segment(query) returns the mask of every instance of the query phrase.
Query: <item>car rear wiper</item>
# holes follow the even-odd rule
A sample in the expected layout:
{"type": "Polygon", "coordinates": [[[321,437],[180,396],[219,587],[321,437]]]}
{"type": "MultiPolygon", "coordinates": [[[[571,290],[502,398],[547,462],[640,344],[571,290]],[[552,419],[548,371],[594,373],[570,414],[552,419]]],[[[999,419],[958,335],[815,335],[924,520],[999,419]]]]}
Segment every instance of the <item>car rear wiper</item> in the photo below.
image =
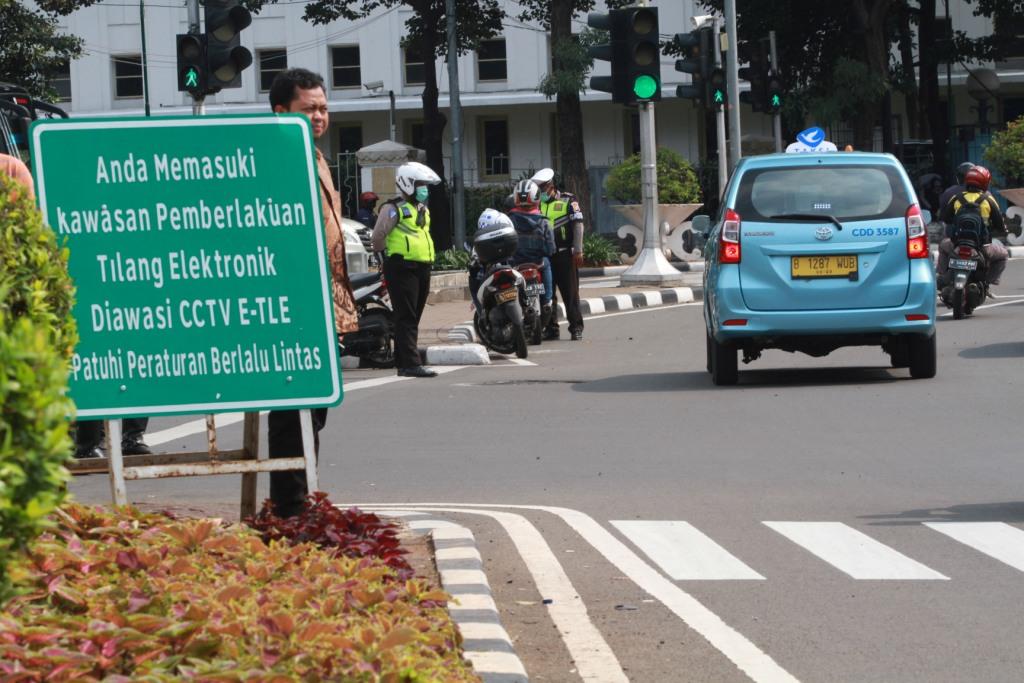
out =
{"type": "Polygon", "coordinates": [[[799,213],[784,214],[769,216],[770,220],[781,219],[806,220],[813,221],[828,220],[837,227],[838,230],[842,230],[843,226],[837,218],[833,216],[825,214],[799,213]]]}

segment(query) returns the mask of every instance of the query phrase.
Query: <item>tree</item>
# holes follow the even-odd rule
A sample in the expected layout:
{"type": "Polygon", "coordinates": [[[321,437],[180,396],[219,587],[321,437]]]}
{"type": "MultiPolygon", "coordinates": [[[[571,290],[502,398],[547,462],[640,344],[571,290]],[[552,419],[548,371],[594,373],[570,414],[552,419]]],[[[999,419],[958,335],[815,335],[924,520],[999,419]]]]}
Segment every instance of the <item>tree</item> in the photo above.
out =
{"type": "Polygon", "coordinates": [[[51,84],[61,67],[81,54],[82,42],[80,38],[60,33],[55,15],[57,7],[71,11],[91,3],[71,0],[63,0],[55,7],[47,3],[40,3],[43,11],[33,10],[21,2],[10,0],[0,0],[0,35],[7,37],[0,41],[0,81],[13,83],[23,87],[34,97],[46,100],[54,100],[57,94],[51,84]]]}
{"type": "MultiPolygon", "coordinates": [[[[403,47],[413,50],[423,58],[425,81],[422,96],[424,123],[424,144],[427,164],[443,179],[442,187],[431,192],[430,206],[432,217],[431,232],[439,251],[451,247],[450,206],[443,157],[443,134],[448,118],[441,112],[438,104],[439,94],[437,75],[438,57],[446,57],[447,49],[445,1],[441,0],[314,0],[305,7],[304,19],[314,24],[326,24],[341,18],[353,21],[369,16],[377,10],[403,4],[415,11],[406,22],[406,32],[400,43],[403,47]]],[[[497,0],[456,0],[457,28],[457,48],[460,55],[476,49],[481,41],[499,34],[504,13],[497,0]]],[[[249,0],[248,7],[257,13],[264,4],[277,2],[277,0],[249,0]]]]}

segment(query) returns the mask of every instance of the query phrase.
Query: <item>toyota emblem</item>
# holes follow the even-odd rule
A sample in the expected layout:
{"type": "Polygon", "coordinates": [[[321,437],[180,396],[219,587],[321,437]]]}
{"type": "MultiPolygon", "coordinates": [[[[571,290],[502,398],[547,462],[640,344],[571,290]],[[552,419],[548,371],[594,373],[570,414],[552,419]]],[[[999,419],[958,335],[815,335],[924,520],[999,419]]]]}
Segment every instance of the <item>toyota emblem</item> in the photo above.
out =
{"type": "Polygon", "coordinates": [[[823,241],[827,241],[833,237],[833,228],[826,226],[824,226],[817,229],[815,233],[816,239],[823,241]]]}

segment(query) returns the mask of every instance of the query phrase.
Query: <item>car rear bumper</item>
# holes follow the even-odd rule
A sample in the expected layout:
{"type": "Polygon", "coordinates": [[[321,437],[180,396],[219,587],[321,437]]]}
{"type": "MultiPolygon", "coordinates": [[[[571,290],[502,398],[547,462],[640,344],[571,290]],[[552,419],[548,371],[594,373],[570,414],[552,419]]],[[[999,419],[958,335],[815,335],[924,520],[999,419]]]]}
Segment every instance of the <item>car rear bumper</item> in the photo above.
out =
{"type": "Polygon", "coordinates": [[[898,335],[903,334],[930,335],[934,332],[936,312],[936,293],[930,259],[922,259],[912,267],[912,276],[918,276],[911,282],[906,300],[899,306],[886,308],[776,311],[751,310],[745,306],[735,269],[720,271],[713,298],[707,298],[713,336],[719,341],[736,340],[757,337],[774,337],[812,335],[818,336],[869,335],[898,335]],[[927,316],[921,320],[908,320],[909,317],[927,316]],[[730,321],[745,321],[745,324],[725,324],[730,321]]]}

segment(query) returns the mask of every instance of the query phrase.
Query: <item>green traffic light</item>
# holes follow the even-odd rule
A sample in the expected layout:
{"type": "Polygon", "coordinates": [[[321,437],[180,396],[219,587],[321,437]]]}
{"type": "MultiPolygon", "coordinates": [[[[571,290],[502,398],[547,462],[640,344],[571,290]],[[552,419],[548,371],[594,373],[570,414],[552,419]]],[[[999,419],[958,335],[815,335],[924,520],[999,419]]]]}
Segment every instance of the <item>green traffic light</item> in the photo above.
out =
{"type": "Polygon", "coordinates": [[[781,101],[780,96],[776,94],[772,96],[772,98],[771,102],[772,106],[777,108],[782,106],[781,105],[781,101]]]}
{"type": "Polygon", "coordinates": [[[198,87],[198,72],[194,67],[190,67],[187,71],[185,75],[185,86],[191,88],[198,87]]]}
{"type": "Polygon", "coordinates": [[[634,81],[633,86],[633,91],[638,99],[649,99],[657,93],[659,85],[657,80],[651,76],[646,74],[638,76],[634,81]]]}
{"type": "Polygon", "coordinates": [[[715,89],[713,93],[713,99],[716,104],[724,104],[724,92],[719,89],[715,89]]]}

